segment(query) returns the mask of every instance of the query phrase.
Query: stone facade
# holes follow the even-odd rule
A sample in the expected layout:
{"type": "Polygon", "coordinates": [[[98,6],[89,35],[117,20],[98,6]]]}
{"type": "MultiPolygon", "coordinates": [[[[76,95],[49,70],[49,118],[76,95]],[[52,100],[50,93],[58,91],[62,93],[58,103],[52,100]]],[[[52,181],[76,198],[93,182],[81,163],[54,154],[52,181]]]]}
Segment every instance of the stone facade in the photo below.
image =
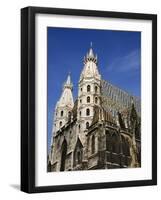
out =
{"type": "Polygon", "coordinates": [[[84,65],[78,85],[78,96],[75,102],[73,102],[72,89],[72,85],[70,75],[68,77],[63,89],[60,99],[57,103],[55,110],[51,142],[51,151],[48,156],[48,171],[62,171],[81,170],[104,169],[135,167],[141,167],[141,140],[140,142],[141,134],[140,130],[141,124],[141,114],[140,99],[131,95],[106,81],[102,80],[98,70],[97,57],[94,53],[92,47],[91,47],[84,59],[84,65]]]}

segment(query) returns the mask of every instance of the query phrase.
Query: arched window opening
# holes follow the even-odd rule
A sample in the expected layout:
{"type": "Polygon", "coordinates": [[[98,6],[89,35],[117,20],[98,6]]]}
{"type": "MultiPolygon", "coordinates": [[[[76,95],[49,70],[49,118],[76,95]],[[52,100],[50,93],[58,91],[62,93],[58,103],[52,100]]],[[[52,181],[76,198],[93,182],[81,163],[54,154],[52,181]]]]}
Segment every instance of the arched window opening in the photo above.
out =
{"type": "Polygon", "coordinates": [[[79,113],[80,117],[81,115],[81,110],[79,113]]]}
{"type": "Polygon", "coordinates": [[[88,96],[87,99],[87,103],[90,103],[90,96],[88,96]]]}
{"type": "Polygon", "coordinates": [[[120,145],[118,136],[115,134],[113,134],[112,137],[111,141],[112,145],[111,143],[112,148],[112,152],[115,153],[120,153],[120,145]]]}
{"type": "Polygon", "coordinates": [[[77,166],[77,165],[82,163],[83,153],[83,146],[79,138],[78,138],[74,152],[73,159],[73,165],[76,166],[77,166]]]}
{"type": "Polygon", "coordinates": [[[91,153],[94,154],[95,152],[95,136],[93,134],[91,142],[91,153]]]}
{"type": "Polygon", "coordinates": [[[61,117],[62,117],[64,112],[62,110],[61,113],[61,117]]]}
{"type": "Polygon", "coordinates": [[[126,155],[129,156],[130,156],[130,148],[129,143],[126,139],[126,155]]]}
{"type": "Polygon", "coordinates": [[[86,110],[86,115],[89,116],[90,114],[90,109],[88,107],[86,110]]]}
{"type": "Polygon", "coordinates": [[[60,121],[59,126],[60,128],[62,125],[62,121],[60,121]]]}
{"type": "Polygon", "coordinates": [[[80,124],[79,123],[78,129],[79,127],[79,132],[81,128],[80,124]]]}
{"type": "Polygon", "coordinates": [[[80,105],[82,103],[82,99],[80,99],[80,105]]]}
{"type": "Polygon", "coordinates": [[[79,150],[77,153],[77,158],[78,164],[80,164],[82,159],[81,156],[82,158],[81,153],[79,150]]]}
{"type": "Polygon", "coordinates": [[[60,172],[61,171],[65,171],[65,165],[67,150],[67,144],[66,140],[64,140],[62,146],[61,160],[60,172]]]}
{"type": "Polygon", "coordinates": [[[111,136],[109,131],[106,131],[106,150],[111,152],[111,136]]]}
{"type": "Polygon", "coordinates": [[[127,156],[130,156],[130,149],[129,142],[122,136],[121,135],[122,143],[122,153],[127,156]]]}
{"type": "Polygon", "coordinates": [[[97,93],[98,89],[97,85],[96,87],[95,85],[95,93],[97,93]]]}
{"type": "Polygon", "coordinates": [[[87,85],[87,92],[90,92],[91,88],[90,85],[87,85]]]}
{"type": "Polygon", "coordinates": [[[137,157],[139,163],[141,163],[141,148],[142,147],[138,146],[138,150],[137,157]]]}
{"type": "Polygon", "coordinates": [[[71,117],[71,112],[69,110],[68,114],[68,118],[70,121],[71,117]]]}
{"type": "Polygon", "coordinates": [[[90,128],[89,127],[89,122],[86,122],[86,129],[90,128]]]}
{"type": "Polygon", "coordinates": [[[97,105],[98,101],[98,97],[95,97],[95,102],[97,105]]]}

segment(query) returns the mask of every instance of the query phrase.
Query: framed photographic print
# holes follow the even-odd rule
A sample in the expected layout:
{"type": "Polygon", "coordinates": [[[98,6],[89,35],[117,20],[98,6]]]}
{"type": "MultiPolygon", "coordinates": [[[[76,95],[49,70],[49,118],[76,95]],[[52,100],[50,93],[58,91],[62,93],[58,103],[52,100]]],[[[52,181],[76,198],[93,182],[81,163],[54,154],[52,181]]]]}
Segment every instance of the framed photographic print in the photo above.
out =
{"type": "Polygon", "coordinates": [[[153,14],[144,14],[68,9],[33,7],[28,7],[21,10],[21,190],[29,193],[40,192],[76,190],[123,187],[153,185],[157,185],[157,16],[153,14]]]}

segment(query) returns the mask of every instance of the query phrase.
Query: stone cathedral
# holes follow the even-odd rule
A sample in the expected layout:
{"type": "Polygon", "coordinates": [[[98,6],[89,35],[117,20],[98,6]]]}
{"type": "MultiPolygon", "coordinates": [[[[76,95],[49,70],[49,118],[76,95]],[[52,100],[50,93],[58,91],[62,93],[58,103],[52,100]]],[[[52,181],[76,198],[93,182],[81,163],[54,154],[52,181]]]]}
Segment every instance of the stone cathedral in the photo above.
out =
{"type": "Polygon", "coordinates": [[[91,46],[83,61],[84,66],[83,67],[78,84],[78,96],[74,103],[72,92],[73,87],[70,76],[69,74],[63,87],[62,94],[55,107],[51,143],[51,149],[48,158],[48,172],[59,171],[86,170],[124,168],[130,168],[141,167],[141,111],[140,98],[133,96],[108,82],[109,81],[102,80],[98,67],[98,59],[91,46]]]}

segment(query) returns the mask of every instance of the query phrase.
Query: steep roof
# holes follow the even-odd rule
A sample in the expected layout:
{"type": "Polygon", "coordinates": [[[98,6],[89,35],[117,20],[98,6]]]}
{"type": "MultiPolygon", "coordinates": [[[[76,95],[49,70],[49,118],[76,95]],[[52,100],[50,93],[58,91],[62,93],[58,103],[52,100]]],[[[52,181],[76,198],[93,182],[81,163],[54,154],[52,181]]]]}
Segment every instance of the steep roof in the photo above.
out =
{"type": "Polygon", "coordinates": [[[132,103],[134,103],[136,110],[139,116],[141,112],[141,103],[140,98],[133,95],[123,90],[118,87],[113,85],[107,81],[103,80],[101,80],[101,86],[102,96],[104,100],[105,103],[106,99],[109,99],[114,103],[112,104],[116,106],[115,107],[121,108],[121,110],[125,110],[126,109],[132,105],[132,103]]]}
{"type": "Polygon", "coordinates": [[[102,121],[109,122],[116,124],[116,122],[114,118],[112,117],[111,113],[104,109],[103,107],[95,106],[94,109],[94,115],[92,123],[92,125],[98,122],[98,121],[102,121]]]}

